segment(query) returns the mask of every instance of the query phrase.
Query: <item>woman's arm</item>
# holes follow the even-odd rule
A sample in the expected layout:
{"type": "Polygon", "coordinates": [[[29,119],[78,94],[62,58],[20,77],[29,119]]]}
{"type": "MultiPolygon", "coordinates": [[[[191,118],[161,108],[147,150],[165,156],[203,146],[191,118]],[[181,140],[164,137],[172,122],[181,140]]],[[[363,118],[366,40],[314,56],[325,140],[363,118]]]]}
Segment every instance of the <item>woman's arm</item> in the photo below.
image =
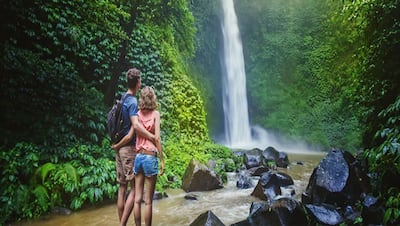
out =
{"type": "Polygon", "coordinates": [[[160,170],[160,175],[163,175],[165,167],[163,153],[161,142],[160,133],[160,115],[158,111],[155,111],[155,144],[159,153],[161,165],[160,170]]]}

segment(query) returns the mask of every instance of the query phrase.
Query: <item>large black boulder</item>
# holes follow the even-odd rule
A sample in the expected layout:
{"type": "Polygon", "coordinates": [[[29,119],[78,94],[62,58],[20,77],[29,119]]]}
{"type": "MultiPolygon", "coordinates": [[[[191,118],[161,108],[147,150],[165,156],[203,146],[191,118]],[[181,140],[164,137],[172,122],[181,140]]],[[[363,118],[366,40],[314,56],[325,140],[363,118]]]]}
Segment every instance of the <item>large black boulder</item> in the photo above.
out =
{"type": "Polygon", "coordinates": [[[225,226],[221,220],[211,211],[206,211],[206,212],[197,217],[189,226],[225,226]]]}
{"type": "Polygon", "coordinates": [[[325,204],[317,205],[307,204],[305,206],[307,210],[316,222],[317,222],[324,225],[340,225],[344,220],[340,213],[335,209],[335,206],[325,204]]]}
{"type": "Polygon", "coordinates": [[[303,206],[300,202],[292,198],[284,197],[275,200],[270,204],[266,202],[256,202],[251,204],[249,216],[244,220],[231,225],[236,226],[275,226],[283,226],[300,225],[304,226],[308,225],[307,215],[303,206]]]}
{"type": "Polygon", "coordinates": [[[369,190],[365,186],[364,180],[366,180],[367,176],[363,171],[355,158],[348,152],[336,149],[330,151],[327,155],[314,170],[310,178],[308,186],[302,196],[302,202],[306,204],[318,204],[325,203],[343,207],[354,204],[360,199],[361,195],[367,192],[369,190]]]}

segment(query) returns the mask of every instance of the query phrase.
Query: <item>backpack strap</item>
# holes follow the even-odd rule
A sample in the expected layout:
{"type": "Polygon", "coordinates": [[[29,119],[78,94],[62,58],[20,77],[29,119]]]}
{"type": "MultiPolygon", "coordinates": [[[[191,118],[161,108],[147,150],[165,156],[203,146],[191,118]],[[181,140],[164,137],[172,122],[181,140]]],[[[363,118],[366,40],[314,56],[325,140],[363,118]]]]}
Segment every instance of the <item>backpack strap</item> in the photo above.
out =
{"type": "Polygon", "coordinates": [[[120,99],[122,102],[123,104],[125,100],[128,96],[132,96],[132,94],[126,93],[125,93],[121,96],[121,99],[120,99]]]}

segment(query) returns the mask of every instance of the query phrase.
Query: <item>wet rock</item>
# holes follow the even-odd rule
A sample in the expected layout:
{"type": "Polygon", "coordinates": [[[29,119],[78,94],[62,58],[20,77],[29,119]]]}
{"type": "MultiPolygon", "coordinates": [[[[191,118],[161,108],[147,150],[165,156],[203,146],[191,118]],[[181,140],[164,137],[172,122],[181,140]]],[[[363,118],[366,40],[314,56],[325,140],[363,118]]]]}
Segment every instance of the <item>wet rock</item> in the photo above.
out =
{"type": "Polygon", "coordinates": [[[244,170],[241,170],[238,175],[238,179],[236,185],[237,188],[242,189],[246,189],[254,187],[254,185],[252,181],[251,176],[248,171],[244,170]]]}
{"type": "Polygon", "coordinates": [[[189,193],[187,194],[183,197],[187,200],[198,200],[198,195],[193,193],[189,193]]]}
{"type": "Polygon", "coordinates": [[[251,225],[248,219],[244,219],[246,220],[242,220],[242,221],[231,224],[230,226],[251,226],[251,225]]]}
{"type": "Polygon", "coordinates": [[[153,200],[160,200],[160,199],[168,197],[167,193],[163,192],[155,191],[153,195],[153,200]]]}
{"type": "Polygon", "coordinates": [[[287,186],[285,187],[281,187],[281,192],[282,196],[287,197],[291,197],[295,195],[296,193],[295,194],[295,190],[294,186],[287,186]]]}
{"type": "Polygon", "coordinates": [[[251,204],[249,216],[244,220],[241,221],[230,225],[233,226],[261,226],[259,225],[266,226],[279,226],[280,224],[279,219],[275,213],[270,209],[268,204],[264,202],[255,202],[251,204]]]}
{"type": "Polygon", "coordinates": [[[346,184],[347,180],[349,176],[349,167],[343,156],[343,153],[340,151],[336,151],[334,150],[329,153],[327,157],[323,159],[317,169],[316,174],[316,185],[320,187],[324,188],[329,192],[338,192],[342,191],[346,184]]]}
{"type": "Polygon", "coordinates": [[[276,162],[278,160],[279,156],[279,151],[278,151],[274,148],[270,146],[269,145],[262,153],[263,161],[263,165],[267,166],[269,161],[273,161],[276,162]]]}
{"type": "Polygon", "coordinates": [[[223,182],[220,176],[214,172],[210,170],[203,164],[195,160],[191,160],[186,170],[182,180],[182,189],[187,192],[196,191],[206,191],[218,189],[223,187],[223,182]]]}
{"type": "Polygon", "coordinates": [[[314,170],[310,178],[308,186],[302,196],[302,202],[308,204],[308,203],[315,204],[327,203],[343,207],[354,204],[358,199],[359,201],[361,195],[365,190],[364,182],[366,175],[359,167],[355,159],[350,153],[336,149],[329,152],[327,155],[314,170]]]}
{"type": "Polygon", "coordinates": [[[269,168],[268,168],[264,166],[257,166],[259,167],[254,167],[248,170],[248,172],[249,172],[251,176],[261,176],[263,172],[264,173],[269,171],[269,168]]]}
{"type": "Polygon", "coordinates": [[[340,214],[335,208],[334,206],[324,204],[318,205],[307,204],[305,206],[311,217],[319,223],[321,223],[327,225],[337,225],[342,224],[344,220],[340,214]]]}
{"type": "Polygon", "coordinates": [[[278,216],[280,220],[282,226],[285,225],[307,225],[308,223],[307,216],[302,204],[302,203],[292,198],[288,197],[281,197],[283,198],[276,199],[271,206],[271,208],[278,216]]]}
{"type": "Polygon", "coordinates": [[[343,215],[345,222],[347,222],[348,225],[351,225],[356,219],[356,218],[361,216],[361,214],[360,212],[355,210],[352,206],[349,206],[345,207],[343,215]]]}
{"type": "Polygon", "coordinates": [[[270,146],[269,146],[261,153],[262,157],[262,165],[269,167],[271,166],[271,163],[277,167],[286,168],[287,168],[290,162],[289,161],[287,153],[283,152],[280,152],[274,148],[270,146]]]}
{"type": "Polygon", "coordinates": [[[294,185],[294,182],[290,175],[287,174],[282,172],[277,172],[275,173],[280,183],[280,186],[283,187],[291,185],[294,185]]]}
{"type": "Polygon", "coordinates": [[[270,226],[276,226],[299,225],[308,225],[306,213],[303,208],[301,203],[291,198],[278,198],[280,199],[274,200],[272,204],[269,204],[265,202],[255,202],[251,204],[249,216],[244,220],[239,222],[231,225],[238,226],[242,226],[246,225],[251,226],[257,226],[261,225],[270,226]]]}
{"type": "Polygon", "coordinates": [[[219,218],[211,211],[208,211],[202,214],[193,221],[189,226],[225,226],[219,218]]]}
{"type": "Polygon", "coordinates": [[[54,207],[51,211],[52,213],[62,215],[69,215],[73,212],[70,209],[62,207],[54,207]]]}
{"type": "Polygon", "coordinates": [[[279,179],[276,174],[276,173],[267,172],[262,174],[255,188],[251,194],[251,195],[259,198],[263,200],[271,202],[276,196],[281,195],[281,191],[280,187],[281,185],[279,179]]]}
{"type": "Polygon", "coordinates": [[[385,212],[382,201],[375,197],[370,195],[364,196],[363,207],[361,215],[363,219],[363,223],[370,225],[380,225],[383,220],[385,212]]]}
{"type": "Polygon", "coordinates": [[[257,167],[261,165],[261,154],[260,156],[261,150],[256,148],[251,150],[250,150],[244,153],[244,163],[247,169],[254,168],[252,167],[257,167]]]}
{"type": "Polygon", "coordinates": [[[279,152],[279,154],[278,158],[276,162],[277,167],[286,168],[287,168],[290,163],[288,157],[287,153],[283,152],[279,152]]]}

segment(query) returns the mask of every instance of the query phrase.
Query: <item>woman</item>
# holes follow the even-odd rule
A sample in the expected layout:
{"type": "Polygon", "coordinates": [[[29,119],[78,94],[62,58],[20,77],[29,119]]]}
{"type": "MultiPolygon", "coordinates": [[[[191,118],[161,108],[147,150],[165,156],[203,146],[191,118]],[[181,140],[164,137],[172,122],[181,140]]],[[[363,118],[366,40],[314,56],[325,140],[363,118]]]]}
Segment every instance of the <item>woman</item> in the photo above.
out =
{"type": "Polygon", "coordinates": [[[160,113],[156,110],[157,106],[157,99],[154,91],[151,87],[147,86],[141,90],[139,101],[138,121],[145,129],[154,134],[155,138],[155,143],[138,134],[136,142],[136,147],[137,153],[133,169],[134,169],[135,179],[135,198],[134,211],[135,225],[140,226],[141,224],[141,204],[143,197],[144,184],[146,183],[145,200],[144,198],[145,206],[145,225],[150,226],[152,223],[152,205],[158,171],[158,161],[157,156],[161,157],[160,158],[161,165],[159,174],[162,175],[164,172],[164,162],[160,136],[160,113]]]}

